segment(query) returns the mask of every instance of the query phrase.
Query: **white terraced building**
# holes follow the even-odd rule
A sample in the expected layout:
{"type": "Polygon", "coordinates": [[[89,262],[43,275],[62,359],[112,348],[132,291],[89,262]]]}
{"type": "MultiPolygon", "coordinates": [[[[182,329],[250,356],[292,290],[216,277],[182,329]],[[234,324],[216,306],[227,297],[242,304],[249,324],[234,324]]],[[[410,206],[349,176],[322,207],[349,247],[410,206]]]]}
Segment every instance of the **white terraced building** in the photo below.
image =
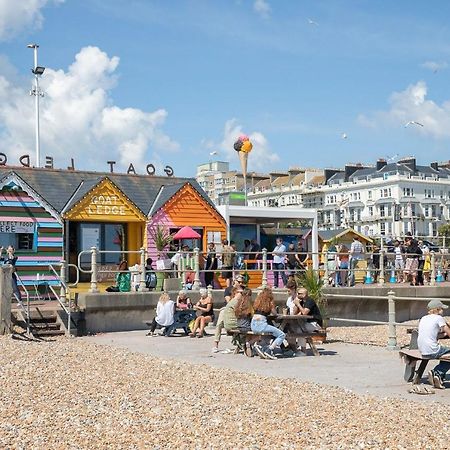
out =
{"type": "Polygon", "coordinates": [[[248,206],[298,206],[317,209],[319,218],[318,225],[321,230],[349,227],[369,236],[402,236],[408,231],[417,236],[436,236],[438,227],[450,219],[450,162],[442,163],[432,163],[428,166],[417,165],[415,158],[409,157],[390,164],[380,158],[374,166],[365,166],[359,163],[346,165],[344,169],[325,169],[323,177],[317,173],[306,181],[305,172],[287,174],[262,180],[248,194],[248,206]]]}

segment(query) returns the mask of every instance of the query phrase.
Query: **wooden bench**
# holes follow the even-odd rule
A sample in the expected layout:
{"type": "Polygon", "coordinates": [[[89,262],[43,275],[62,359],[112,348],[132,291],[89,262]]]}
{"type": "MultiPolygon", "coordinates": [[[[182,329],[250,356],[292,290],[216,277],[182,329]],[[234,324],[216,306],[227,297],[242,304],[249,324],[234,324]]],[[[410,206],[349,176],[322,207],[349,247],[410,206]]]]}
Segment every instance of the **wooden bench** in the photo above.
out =
{"type": "Polygon", "coordinates": [[[399,351],[399,356],[403,359],[405,363],[404,380],[408,382],[412,382],[414,384],[420,384],[421,379],[429,361],[434,359],[437,360],[447,361],[450,362],[450,354],[442,356],[441,358],[424,358],[418,349],[404,349],[399,351]],[[416,365],[419,360],[420,364],[416,371],[416,365]]]}

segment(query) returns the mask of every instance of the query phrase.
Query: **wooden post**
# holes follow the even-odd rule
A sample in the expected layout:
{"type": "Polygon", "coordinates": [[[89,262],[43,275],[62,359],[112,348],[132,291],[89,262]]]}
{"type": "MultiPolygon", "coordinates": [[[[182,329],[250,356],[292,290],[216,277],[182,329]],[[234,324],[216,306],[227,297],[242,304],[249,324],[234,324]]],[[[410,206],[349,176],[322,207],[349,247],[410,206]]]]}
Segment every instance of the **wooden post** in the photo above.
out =
{"type": "Polygon", "coordinates": [[[11,282],[13,266],[9,265],[0,266],[0,335],[9,334],[11,333],[11,308],[12,286],[12,280],[11,282]]]}
{"type": "Polygon", "coordinates": [[[99,291],[97,287],[97,249],[95,246],[91,247],[91,288],[90,286],[89,292],[94,293],[98,293],[99,291]]]}

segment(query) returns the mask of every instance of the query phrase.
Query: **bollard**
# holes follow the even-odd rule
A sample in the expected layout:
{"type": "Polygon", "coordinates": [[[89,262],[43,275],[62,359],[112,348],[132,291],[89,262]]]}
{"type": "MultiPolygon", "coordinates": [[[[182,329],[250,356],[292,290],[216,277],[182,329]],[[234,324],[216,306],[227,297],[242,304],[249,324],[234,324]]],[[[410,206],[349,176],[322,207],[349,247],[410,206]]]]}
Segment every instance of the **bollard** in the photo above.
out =
{"type": "Polygon", "coordinates": [[[430,286],[435,286],[436,284],[436,262],[435,255],[434,251],[432,252],[431,253],[431,271],[430,282],[430,286]]]}
{"type": "Polygon", "coordinates": [[[263,269],[262,276],[262,288],[267,288],[267,250],[268,249],[264,248],[262,250],[262,271],[263,269]]]}
{"type": "Polygon", "coordinates": [[[146,251],[144,247],[140,247],[140,278],[138,292],[143,292],[148,291],[147,287],[146,286],[146,251]]]}
{"type": "Polygon", "coordinates": [[[207,288],[207,292],[209,297],[212,298],[213,290],[212,286],[210,285],[208,285],[207,288]]]}
{"type": "Polygon", "coordinates": [[[98,293],[99,291],[97,287],[97,249],[95,246],[91,247],[91,285],[89,291],[89,292],[94,293],[98,293]]]}
{"type": "Polygon", "coordinates": [[[392,350],[398,350],[399,348],[397,344],[396,328],[395,299],[395,295],[394,291],[388,291],[388,323],[389,321],[388,330],[388,340],[387,349],[392,350]]]}
{"type": "Polygon", "coordinates": [[[378,284],[380,285],[384,285],[385,283],[385,276],[384,257],[384,252],[385,252],[384,248],[381,248],[380,251],[380,268],[378,280],[378,284]]]}
{"type": "Polygon", "coordinates": [[[199,257],[199,248],[194,248],[194,258],[195,276],[192,288],[192,290],[199,290],[201,286],[200,280],[199,257]]]}

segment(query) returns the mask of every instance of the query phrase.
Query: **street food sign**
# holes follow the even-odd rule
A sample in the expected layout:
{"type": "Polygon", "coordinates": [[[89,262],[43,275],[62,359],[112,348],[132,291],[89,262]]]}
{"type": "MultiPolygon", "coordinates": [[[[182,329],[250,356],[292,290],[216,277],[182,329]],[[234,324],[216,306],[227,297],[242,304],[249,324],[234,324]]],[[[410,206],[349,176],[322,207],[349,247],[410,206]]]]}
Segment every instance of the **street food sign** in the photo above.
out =
{"type": "Polygon", "coordinates": [[[34,228],[35,224],[33,222],[11,221],[0,221],[0,233],[34,233],[34,228]]]}

